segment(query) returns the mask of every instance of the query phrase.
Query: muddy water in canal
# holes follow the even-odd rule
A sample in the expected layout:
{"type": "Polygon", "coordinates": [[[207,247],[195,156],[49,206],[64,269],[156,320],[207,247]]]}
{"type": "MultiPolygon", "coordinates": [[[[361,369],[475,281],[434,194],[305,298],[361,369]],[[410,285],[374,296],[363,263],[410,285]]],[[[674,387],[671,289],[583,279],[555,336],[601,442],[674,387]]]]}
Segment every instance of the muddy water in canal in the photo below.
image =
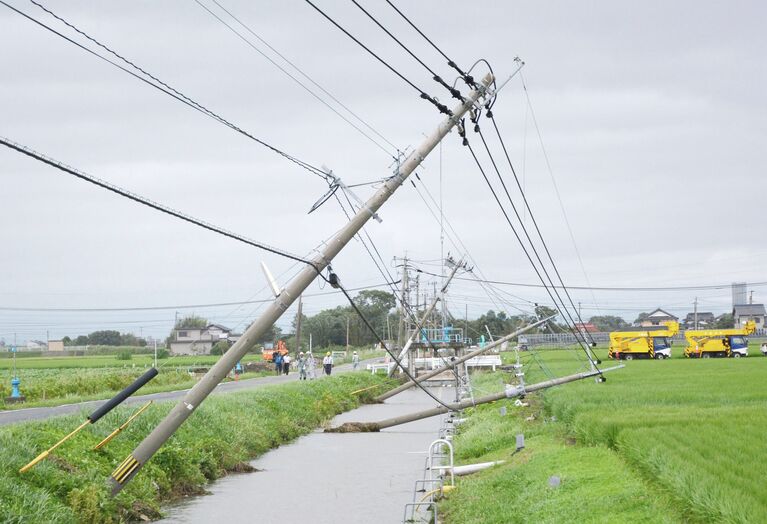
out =
{"type": "MultiPolygon", "coordinates": [[[[211,495],[192,498],[168,509],[165,523],[319,523],[363,523],[372,524],[402,522],[404,504],[412,501],[414,482],[422,478],[426,451],[431,441],[437,438],[442,417],[435,417],[383,430],[379,433],[359,433],[335,434],[316,432],[300,438],[291,444],[280,447],[251,462],[260,472],[230,475],[208,486],[211,495]]],[[[364,406],[336,417],[332,425],[350,421],[374,421],[433,407],[437,404],[421,391],[412,389],[387,400],[385,404],[364,406]]],[[[454,388],[432,390],[447,400],[453,400],[454,388]]]]}

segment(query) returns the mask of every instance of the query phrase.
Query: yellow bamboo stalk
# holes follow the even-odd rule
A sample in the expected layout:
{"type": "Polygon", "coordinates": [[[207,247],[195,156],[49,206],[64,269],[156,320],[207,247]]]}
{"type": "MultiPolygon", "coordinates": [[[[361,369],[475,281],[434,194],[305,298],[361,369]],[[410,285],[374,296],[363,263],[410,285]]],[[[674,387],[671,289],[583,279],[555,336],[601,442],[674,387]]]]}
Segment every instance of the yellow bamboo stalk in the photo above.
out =
{"type": "Polygon", "coordinates": [[[154,402],[150,400],[140,408],[125,421],[122,425],[117,428],[105,438],[95,446],[94,445],[93,451],[95,451],[102,448],[114,438],[121,432],[136,418],[147,409],[154,402]]]}
{"type": "Polygon", "coordinates": [[[92,422],[88,419],[80,425],[80,426],[63,438],[53,446],[39,455],[33,460],[25,466],[20,469],[18,473],[24,473],[49,456],[54,450],[76,434],[92,422]]]}

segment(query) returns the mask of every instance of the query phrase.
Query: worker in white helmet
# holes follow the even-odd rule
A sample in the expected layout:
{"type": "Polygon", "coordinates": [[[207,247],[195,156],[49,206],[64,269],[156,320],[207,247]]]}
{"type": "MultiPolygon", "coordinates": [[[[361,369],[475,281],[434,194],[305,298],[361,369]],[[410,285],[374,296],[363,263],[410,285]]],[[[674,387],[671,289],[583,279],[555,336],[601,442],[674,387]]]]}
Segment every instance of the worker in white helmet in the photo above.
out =
{"type": "Polygon", "coordinates": [[[305,356],[304,352],[301,351],[298,356],[296,364],[299,374],[299,380],[307,380],[307,360],[305,356]]]}
{"type": "Polygon", "coordinates": [[[354,350],[352,357],[352,362],[353,370],[355,371],[358,369],[360,361],[358,353],[354,350]]]}

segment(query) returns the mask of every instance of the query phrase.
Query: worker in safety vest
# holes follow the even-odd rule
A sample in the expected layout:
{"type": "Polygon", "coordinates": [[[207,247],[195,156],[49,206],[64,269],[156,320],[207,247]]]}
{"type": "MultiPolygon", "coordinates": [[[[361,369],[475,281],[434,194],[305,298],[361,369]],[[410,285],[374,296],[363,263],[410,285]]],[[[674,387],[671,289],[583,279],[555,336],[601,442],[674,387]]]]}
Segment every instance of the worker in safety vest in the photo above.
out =
{"type": "Polygon", "coordinates": [[[326,355],[323,360],[323,365],[325,374],[329,376],[331,373],[333,365],[333,357],[332,357],[330,352],[327,352],[326,355]]]}

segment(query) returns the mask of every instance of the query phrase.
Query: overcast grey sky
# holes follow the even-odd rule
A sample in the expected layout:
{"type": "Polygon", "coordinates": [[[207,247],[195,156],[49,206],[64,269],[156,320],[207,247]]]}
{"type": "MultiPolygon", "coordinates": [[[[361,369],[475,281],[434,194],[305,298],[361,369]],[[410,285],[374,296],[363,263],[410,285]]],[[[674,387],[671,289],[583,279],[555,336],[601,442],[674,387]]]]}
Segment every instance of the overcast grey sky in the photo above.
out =
{"type": "MultiPolygon", "coordinates": [[[[396,2],[399,7],[464,68],[485,57],[502,80],[513,71],[515,55],[525,60],[524,77],[558,188],[590,283],[596,286],[679,286],[767,280],[764,207],[767,126],[764,22],[767,8],[763,2],[396,2]]],[[[345,218],[332,200],[311,216],[305,212],[325,190],[324,183],[271,152],[60,39],[0,5],[0,108],[0,134],[111,182],[237,232],[298,253],[307,253],[342,224],[345,218]]],[[[297,269],[289,262],[144,208],[2,147],[0,154],[2,201],[0,307],[73,308],[201,304],[268,298],[259,264],[264,259],[282,282],[297,269]]],[[[390,159],[191,0],[164,2],[59,1],[47,6],[154,74],[251,133],[314,165],[328,165],[350,185],[390,175],[390,159]]],[[[441,117],[409,87],[362,51],[303,1],[263,2],[219,1],[398,147],[416,146],[441,117]]],[[[456,133],[444,140],[441,188],[436,151],[418,173],[436,198],[442,191],[445,213],[487,278],[536,284],[536,278],[456,133]]],[[[518,76],[500,94],[494,110],[536,216],[566,283],[586,285],[557,199],[518,76]]],[[[54,338],[107,328],[164,336],[172,325],[175,309],[116,313],[0,312],[0,338],[54,338]]],[[[423,261],[440,257],[439,226],[409,183],[381,210],[383,221],[368,228],[386,260],[405,254],[423,261]]],[[[631,321],[639,311],[661,306],[677,313],[688,312],[697,293],[703,310],[724,311],[730,307],[730,290],[625,293],[574,291],[584,314],[621,314],[631,321]]],[[[428,74],[349,2],[321,0],[318,4],[428,92],[453,105],[428,74]]],[[[363,4],[445,78],[454,78],[444,61],[382,1],[363,4]]],[[[348,288],[380,283],[382,279],[358,242],[352,244],[333,264],[348,288]]],[[[456,284],[450,306],[461,315],[467,302],[472,317],[494,306],[476,285],[456,284]]],[[[254,315],[255,306],[185,309],[240,328],[254,315]]],[[[76,34],[27,1],[9,0],[11,4],[74,38],[76,34]]],[[[507,287],[515,306],[546,299],[540,290],[507,287]]],[[[336,294],[307,299],[308,313],[343,302],[336,294]]],[[[767,301],[767,287],[754,287],[756,301],[767,301]]],[[[373,188],[361,187],[358,194],[367,198],[373,188]]],[[[307,293],[324,292],[315,283],[307,293]]]]}

